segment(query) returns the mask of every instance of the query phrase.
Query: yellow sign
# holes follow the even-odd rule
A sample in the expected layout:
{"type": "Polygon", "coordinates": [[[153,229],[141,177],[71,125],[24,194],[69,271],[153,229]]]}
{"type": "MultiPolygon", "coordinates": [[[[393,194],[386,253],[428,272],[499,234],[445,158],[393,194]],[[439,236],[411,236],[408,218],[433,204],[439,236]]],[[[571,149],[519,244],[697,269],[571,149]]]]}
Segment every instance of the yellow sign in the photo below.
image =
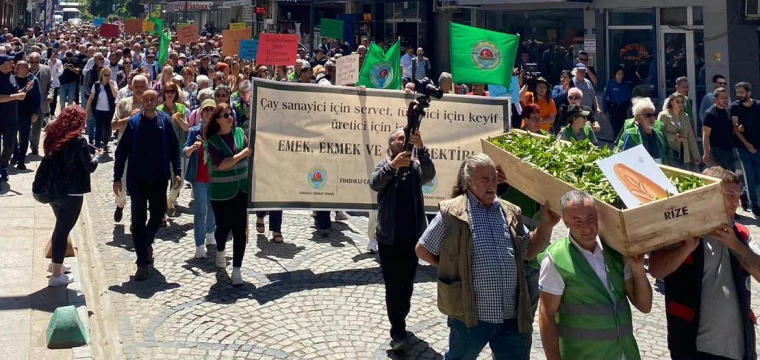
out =
{"type": "Polygon", "coordinates": [[[150,32],[154,30],[155,26],[156,25],[152,22],[148,21],[143,21],[143,27],[142,25],[143,32],[150,32]]]}
{"type": "Polygon", "coordinates": [[[230,30],[234,30],[241,29],[246,27],[246,24],[244,23],[230,23],[230,30]]]}

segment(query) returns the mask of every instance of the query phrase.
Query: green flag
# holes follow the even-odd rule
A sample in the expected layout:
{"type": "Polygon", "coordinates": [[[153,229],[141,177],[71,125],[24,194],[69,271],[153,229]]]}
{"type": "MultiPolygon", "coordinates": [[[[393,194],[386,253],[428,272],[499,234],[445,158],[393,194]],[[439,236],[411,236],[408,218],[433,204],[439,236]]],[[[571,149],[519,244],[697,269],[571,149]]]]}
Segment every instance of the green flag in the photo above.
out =
{"type": "Polygon", "coordinates": [[[451,65],[453,82],[469,84],[495,84],[509,88],[519,41],[519,36],[497,32],[450,22],[451,65]]]}
{"type": "Polygon", "coordinates": [[[401,89],[402,80],[402,74],[400,66],[400,44],[397,40],[389,49],[387,53],[384,53],[383,49],[374,43],[371,44],[360,72],[359,79],[357,86],[363,85],[368,88],[389,89],[401,89]]]}
{"type": "Polygon", "coordinates": [[[169,46],[171,42],[171,38],[170,34],[166,33],[165,31],[161,30],[159,33],[160,41],[158,59],[158,63],[161,68],[167,62],[169,55],[169,46]]]}
{"type": "Polygon", "coordinates": [[[155,24],[154,29],[151,33],[152,34],[158,34],[162,33],[164,28],[163,19],[157,18],[149,18],[149,21],[154,23],[155,24]]]}

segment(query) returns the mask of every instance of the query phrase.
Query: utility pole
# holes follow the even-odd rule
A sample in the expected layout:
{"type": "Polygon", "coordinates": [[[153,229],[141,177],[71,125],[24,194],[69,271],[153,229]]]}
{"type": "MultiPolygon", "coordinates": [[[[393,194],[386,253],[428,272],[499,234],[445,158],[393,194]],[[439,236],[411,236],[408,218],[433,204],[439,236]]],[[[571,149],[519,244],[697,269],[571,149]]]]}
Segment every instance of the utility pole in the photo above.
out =
{"type": "Polygon", "coordinates": [[[313,56],[314,51],[315,33],[315,29],[314,31],[315,25],[315,12],[316,0],[310,0],[310,18],[309,22],[310,26],[310,38],[311,40],[309,44],[309,49],[310,51],[309,56],[313,56]]]}

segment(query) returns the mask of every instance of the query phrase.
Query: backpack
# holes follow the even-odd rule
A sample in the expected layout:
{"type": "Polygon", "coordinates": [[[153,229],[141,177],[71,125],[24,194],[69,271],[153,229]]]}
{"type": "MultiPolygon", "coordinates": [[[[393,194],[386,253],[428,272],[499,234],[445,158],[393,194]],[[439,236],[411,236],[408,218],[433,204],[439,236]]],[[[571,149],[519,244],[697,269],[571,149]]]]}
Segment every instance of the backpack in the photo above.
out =
{"type": "Polygon", "coordinates": [[[35,174],[35,178],[32,185],[33,198],[43,204],[47,204],[57,199],[60,195],[55,187],[54,179],[60,179],[62,174],[62,161],[60,161],[60,154],[65,150],[59,150],[58,154],[50,155],[45,155],[40,164],[35,174]]]}

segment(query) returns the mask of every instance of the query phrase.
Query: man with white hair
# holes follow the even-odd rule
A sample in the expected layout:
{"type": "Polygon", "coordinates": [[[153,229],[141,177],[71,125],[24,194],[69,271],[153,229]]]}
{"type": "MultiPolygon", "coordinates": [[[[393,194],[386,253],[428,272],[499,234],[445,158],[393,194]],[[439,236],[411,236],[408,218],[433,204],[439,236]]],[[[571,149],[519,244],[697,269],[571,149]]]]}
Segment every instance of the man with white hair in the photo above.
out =
{"type": "Polygon", "coordinates": [[[460,172],[454,198],[440,203],[440,210],[421,237],[415,249],[419,258],[437,267],[438,291],[438,307],[447,317],[450,330],[449,347],[443,359],[475,359],[486,344],[490,344],[495,360],[527,358],[529,350],[527,344],[532,331],[531,305],[524,275],[524,260],[531,260],[548,245],[553,228],[561,218],[544,206],[540,223],[532,233],[522,223],[520,208],[497,197],[497,187],[500,180],[493,162],[487,155],[480,153],[467,158],[460,172]]]}
{"type": "Polygon", "coordinates": [[[552,133],[557,134],[559,133],[560,129],[569,124],[568,122],[569,108],[574,105],[579,106],[585,111],[589,111],[592,115],[590,120],[586,123],[591,126],[594,132],[599,132],[601,128],[598,121],[593,116],[594,113],[590,107],[583,105],[584,92],[574,86],[567,91],[567,104],[563,105],[560,109],[558,116],[559,121],[555,121],[552,127],[552,133]]]}
{"type": "Polygon", "coordinates": [[[40,54],[36,52],[32,52],[29,56],[29,73],[30,77],[37,79],[40,87],[41,97],[40,110],[37,115],[38,120],[32,123],[31,136],[30,135],[31,151],[31,155],[38,155],[41,130],[46,117],[50,112],[50,104],[53,100],[53,88],[52,86],[53,80],[50,67],[41,63],[41,58],[40,54]]]}
{"type": "MultiPolygon", "coordinates": [[[[142,75],[137,75],[132,78],[131,86],[132,95],[118,101],[111,124],[112,130],[118,130],[119,136],[117,141],[120,141],[126,127],[130,118],[140,112],[143,106],[142,101],[143,93],[148,89],[149,83],[147,78],[142,75]]],[[[123,187],[121,191],[115,194],[116,209],[114,215],[114,222],[120,222],[123,215],[123,210],[126,204],[126,192],[123,187]]],[[[122,183],[123,178],[126,173],[126,164],[125,169],[122,175],[122,183]]]]}
{"type": "Polygon", "coordinates": [[[659,127],[655,126],[655,124],[658,113],[653,102],[648,97],[634,100],[633,110],[634,120],[632,125],[624,127],[620,140],[617,143],[617,148],[622,151],[629,149],[638,145],[643,145],[647,151],[657,163],[669,165],[673,164],[672,153],[669,149],[667,139],[659,127]]]}

